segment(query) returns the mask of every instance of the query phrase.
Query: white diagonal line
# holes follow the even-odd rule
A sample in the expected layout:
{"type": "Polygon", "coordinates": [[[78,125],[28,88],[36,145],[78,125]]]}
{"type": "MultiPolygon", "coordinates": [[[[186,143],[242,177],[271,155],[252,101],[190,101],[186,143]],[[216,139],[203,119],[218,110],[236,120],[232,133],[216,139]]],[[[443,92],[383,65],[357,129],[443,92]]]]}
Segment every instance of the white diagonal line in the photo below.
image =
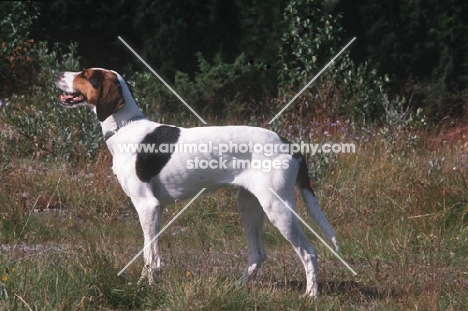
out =
{"type": "Polygon", "coordinates": [[[268,124],[271,124],[275,119],[279,117],[280,114],[286,110],[293,101],[298,97],[324,72],[334,61],[337,58],[343,53],[356,38],[355,36],[335,57],[315,76],[299,93],[297,93],[295,97],[274,117],[268,124]]]}
{"type": "Polygon", "coordinates": [[[133,258],[117,275],[118,276],[124,272],[144,251],[147,247],[148,247],[166,230],[182,213],[193,203],[195,199],[199,197],[206,188],[202,188],[202,190],[190,200],[183,209],[178,212],[157,234],[154,238],[149,241],[138,254],[136,254],[133,258]]]}
{"type": "Polygon", "coordinates": [[[357,273],[351,268],[349,264],[348,264],[340,257],[338,253],[334,252],[336,251],[326,243],[309,225],[291,208],[272,188],[267,188],[291,211],[291,212],[320,240],[343,264],[354,274],[352,275],[357,275],[357,273]]]}
{"type": "Polygon", "coordinates": [[[194,115],[198,117],[203,124],[207,124],[196,112],[193,108],[188,105],[183,98],[178,95],[158,74],[135,52],[119,35],[118,39],[147,67],[164,85],[186,106],[194,115]]]}

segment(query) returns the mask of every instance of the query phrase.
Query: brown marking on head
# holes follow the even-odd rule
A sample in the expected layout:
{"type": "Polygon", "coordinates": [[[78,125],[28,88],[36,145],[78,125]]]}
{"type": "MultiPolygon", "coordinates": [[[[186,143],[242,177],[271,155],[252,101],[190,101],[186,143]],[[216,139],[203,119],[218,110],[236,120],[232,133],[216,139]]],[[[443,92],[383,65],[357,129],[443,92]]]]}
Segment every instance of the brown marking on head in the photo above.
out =
{"type": "Polygon", "coordinates": [[[74,88],[84,95],[88,103],[95,106],[98,120],[102,122],[115,112],[122,107],[125,103],[122,93],[122,89],[119,81],[117,75],[113,72],[105,70],[88,69],[81,72],[74,80],[74,88]]]}

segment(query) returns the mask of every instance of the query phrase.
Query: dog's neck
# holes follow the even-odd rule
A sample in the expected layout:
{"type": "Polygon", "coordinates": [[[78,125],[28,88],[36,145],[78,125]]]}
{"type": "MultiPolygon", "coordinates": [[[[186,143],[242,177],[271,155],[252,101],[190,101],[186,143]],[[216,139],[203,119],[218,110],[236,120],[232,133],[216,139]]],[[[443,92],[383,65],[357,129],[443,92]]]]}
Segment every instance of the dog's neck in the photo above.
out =
{"type": "Polygon", "coordinates": [[[122,128],[131,123],[145,118],[140,110],[137,106],[136,103],[129,90],[126,83],[120,75],[117,75],[122,88],[122,94],[126,103],[119,110],[115,112],[101,123],[102,130],[104,137],[106,141],[109,139],[122,128]]]}

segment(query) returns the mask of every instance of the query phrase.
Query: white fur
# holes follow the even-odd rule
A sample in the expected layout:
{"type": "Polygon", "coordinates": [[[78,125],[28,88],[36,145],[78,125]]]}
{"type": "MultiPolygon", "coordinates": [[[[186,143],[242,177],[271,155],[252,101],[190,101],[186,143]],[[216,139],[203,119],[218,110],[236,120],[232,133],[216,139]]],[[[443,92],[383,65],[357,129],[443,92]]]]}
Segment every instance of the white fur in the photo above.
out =
{"type": "MultiPolygon", "coordinates": [[[[248,266],[244,275],[244,283],[248,282],[257,272],[266,256],[263,241],[263,220],[265,214],[272,223],[291,244],[303,263],[306,273],[307,282],[306,295],[317,296],[317,253],[300,228],[298,220],[267,188],[271,188],[294,209],[294,189],[301,159],[286,153],[276,153],[269,157],[261,153],[244,155],[253,159],[286,161],[288,167],[267,172],[251,168],[241,169],[233,167],[234,158],[242,155],[229,153],[223,155],[228,169],[187,169],[187,161],[196,157],[209,160],[218,158],[217,152],[207,153],[173,153],[169,161],[160,172],[147,183],[140,181],[135,170],[136,152],[120,152],[119,145],[140,143],[145,136],[162,124],[143,119],[130,122],[133,118],[143,116],[120,74],[116,73],[121,84],[125,105],[101,123],[103,133],[117,131],[106,143],[113,157],[113,170],[126,194],[130,197],[138,213],[144,235],[145,246],[160,231],[163,206],[177,200],[182,200],[192,197],[203,188],[214,190],[227,185],[238,186],[238,207],[248,241],[248,266]]],[[[265,144],[271,143],[282,144],[278,135],[266,129],[246,126],[180,128],[179,142],[190,143],[206,143],[210,141],[218,143],[234,142],[238,144],[252,142],[265,144]]],[[[335,234],[322,212],[315,196],[308,189],[301,189],[311,216],[327,237],[337,247],[335,234]]],[[[159,243],[158,238],[144,253],[145,264],[140,281],[147,277],[152,284],[154,273],[161,269],[159,243]]],[[[77,73],[65,73],[63,79],[56,84],[65,91],[73,91],[73,79],[77,73]]]]}
{"type": "Polygon", "coordinates": [[[80,72],[63,72],[62,78],[58,80],[56,80],[56,85],[61,89],[66,92],[67,92],[71,93],[76,92],[73,82],[76,76],[80,72]]]}

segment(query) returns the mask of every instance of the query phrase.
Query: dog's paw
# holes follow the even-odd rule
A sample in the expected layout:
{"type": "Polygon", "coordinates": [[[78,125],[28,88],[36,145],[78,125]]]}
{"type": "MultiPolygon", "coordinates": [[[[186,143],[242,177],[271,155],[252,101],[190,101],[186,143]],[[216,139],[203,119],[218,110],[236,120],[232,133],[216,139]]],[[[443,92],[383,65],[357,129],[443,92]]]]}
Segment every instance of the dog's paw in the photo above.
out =
{"type": "Polygon", "coordinates": [[[333,237],[332,240],[333,245],[334,245],[336,253],[337,252],[339,252],[339,248],[338,243],[336,237],[333,237]]]}
{"type": "Polygon", "coordinates": [[[155,284],[159,279],[159,275],[161,274],[162,269],[160,268],[153,268],[146,264],[143,268],[141,275],[137,284],[142,285],[145,280],[147,281],[150,286],[155,284]]]}

